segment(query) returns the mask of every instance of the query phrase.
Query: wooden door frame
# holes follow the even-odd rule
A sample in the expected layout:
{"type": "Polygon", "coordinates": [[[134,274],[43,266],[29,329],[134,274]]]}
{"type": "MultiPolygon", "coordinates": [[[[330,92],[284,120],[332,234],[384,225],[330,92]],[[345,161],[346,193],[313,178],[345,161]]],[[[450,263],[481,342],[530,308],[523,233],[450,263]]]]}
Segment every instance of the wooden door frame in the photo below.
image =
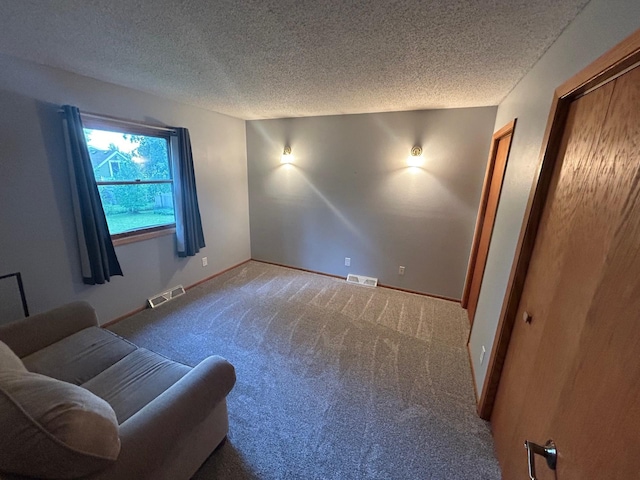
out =
{"type": "MultiPolygon", "coordinates": [[[[489,217],[486,217],[491,184],[496,173],[500,174],[501,182],[503,182],[508,158],[510,151],[512,138],[516,123],[516,118],[494,133],[492,137],[490,149],[484,181],[472,244],[464,288],[461,303],[462,308],[467,308],[471,291],[472,282],[474,274],[476,268],[485,268],[486,262],[485,265],[476,265],[480,253],[479,249],[481,236],[486,224],[490,231],[490,237],[491,237],[495,221],[497,210],[490,213],[489,217]],[[501,140],[508,135],[512,135],[507,148],[506,158],[501,172],[495,172],[495,166],[498,150],[498,146],[501,140]]],[[[489,244],[484,253],[486,254],[489,249],[489,244]]],[[[472,325],[473,320],[469,319],[472,325]]]]}
{"type": "Polygon", "coordinates": [[[594,87],[618,77],[621,73],[640,62],[640,28],[577,74],[569,79],[555,90],[542,145],[538,166],[536,170],[525,213],[501,311],[495,339],[489,360],[487,372],[478,404],[478,413],[481,418],[489,420],[492,412],[508,347],[534,246],[540,220],[544,208],[566,121],[567,115],[571,102],[594,87]]]}

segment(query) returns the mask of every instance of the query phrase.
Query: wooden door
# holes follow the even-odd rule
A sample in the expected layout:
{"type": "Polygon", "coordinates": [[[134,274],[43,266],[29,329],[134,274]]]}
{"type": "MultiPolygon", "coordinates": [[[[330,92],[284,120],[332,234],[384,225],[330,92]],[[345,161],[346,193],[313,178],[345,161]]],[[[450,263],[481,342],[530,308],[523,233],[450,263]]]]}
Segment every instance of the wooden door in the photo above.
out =
{"type": "Polygon", "coordinates": [[[482,282],[501,191],[509,152],[515,124],[515,120],[500,129],[493,135],[481,199],[470,257],[464,290],[461,303],[463,308],[466,308],[470,324],[473,324],[482,282]]]}
{"type": "Polygon", "coordinates": [[[550,438],[555,441],[559,454],[556,474],[547,468],[542,458],[537,458],[537,471],[539,479],[623,479],[640,478],[640,317],[640,68],[636,68],[575,101],[571,105],[529,266],[491,418],[498,456],[505,480],[527,478],[527,456],[523,444],[526,439],[543,445],[550,438]],[[533,318],[530,323],[522,322],[526,311],[533,318]]]}

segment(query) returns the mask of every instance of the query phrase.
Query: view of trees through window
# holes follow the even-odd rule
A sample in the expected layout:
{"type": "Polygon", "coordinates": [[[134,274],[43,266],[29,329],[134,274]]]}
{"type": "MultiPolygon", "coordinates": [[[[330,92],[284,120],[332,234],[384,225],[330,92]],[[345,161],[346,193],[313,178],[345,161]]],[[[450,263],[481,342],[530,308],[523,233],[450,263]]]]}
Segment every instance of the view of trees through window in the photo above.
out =
{"type": "Polygon", "coordinates": [[[95,177],[111,235],[121,234],[147,228],[175,224],[174,210],[173,187],[169,156],[168,138],[108,131],[99,129],[84,128],[95,177]]]}

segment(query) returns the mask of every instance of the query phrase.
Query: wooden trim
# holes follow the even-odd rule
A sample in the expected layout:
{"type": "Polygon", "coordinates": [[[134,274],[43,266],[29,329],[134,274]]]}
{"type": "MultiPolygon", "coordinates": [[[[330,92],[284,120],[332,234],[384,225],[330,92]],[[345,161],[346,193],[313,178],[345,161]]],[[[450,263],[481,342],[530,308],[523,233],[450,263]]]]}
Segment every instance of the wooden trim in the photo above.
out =
{"type": "MultiPolygon", "coordinates": [[[[251,261],[292,269],[339,279],[345,279],[343,277],[336,275],[290,266],[262,260],[258,260],[250,258],[237,264],[227,268],[201,280],[189,286],[185,287],[185,290],[190,290],[229,271],[241,266],[251,261]]],[[[143,306],[107,322],[100,325],[101,328],[105,328],[113,325],[121,321],[145,310],[147,307],[143,306]]],[[[381,287],[388,288],[405,292],[434,298],[457,302],[460,300],[447,297],[398,288],[379,284],[381,287]]],[[[475,388],[475,380],[474,382],[474,390],[475,388]]]]}
{"type": "Polygon", "coordinates": [[[562,101],[556,95],[553,100],[551,110],[543,139],[542,149],[538,166],[534,175],[534,182],[531,189],[517,245],[498,323],[496,335],[490,355],[485,378],[478,406],[478,413],[480,417],[486,420],[490,419],[514,323],[537,233],[537,229],[544,205],[555,163],[555,158],[561,141],[570,100],[562,101]]]}
{"type": "MultiPolygon", "coordinates": [[[[221,275],[231,270],[251,261],[251,258],[235,265],[225,269],[204,279],[197,282],[185,288],[185,290],[189,290],[203,283],[221,275]]],[[[101,328],[105,328],[113,325],[121,321],[145,310],[149,307],[143,306],[116,318],[105,323],[100,325],[101,328]]]]}
{"type": "MultiPolygon", "coordinates": [[[[516,123],[516,118],[501,128],[493,134],[490,149],[484,181],[472,244],[464,288],[461,303],[462,308],[467,308],[471,289],[472,282],[478,256],[481,236],[485,223],[485,219],[491,184],[494,177],[495,162],[497,157],[498,147],[501,139],[509,135],[513,135],[516,123]]],[[[488,221],[492,224],[492,230],[497,210],[488,221]]],[[[501,177],[504,178],[507,162],[505,162],[503,171],[501,177]]],[[[510,152],[511,142],[509,142],[507,153],[507,159],[510,152]]]]}
{"type": "Polygon", "coordinates": [[[487,372],[478,405],[478,415],[484,419],[490,419],[510,339],[528,268],[532,255],[539,223],[546,200],[559,148],[564,132],[564,127],[570,103],[585,92],[605,82],[632,65],[640,61],[640,30],[637,31],[597,59],[590,65],[557,88],[555,92],[544,136],[539,160],[521,229],[498,324],[496,336],[489,360],[487,372]]]}
{"type": "Polygon", "coordinates": [[[321,275],[344,280],[346,278],[341,276],[333,274],[297,267],[292,266],[273,262],[262,260],[258,260],[252,257],[252,260],[261,263],[282,267],[305,272],[310,273],[321,275]]]}
{"type": "Polygon", "coordinates": [[[384,284],[378,283],[378,286],[385,288],[391,289],[408,293],[424,296],[436,299],[444,300],[454,302],[459,304],[461,299],[457,298],[449,297],[440,295],[422,292],[414,290],[397,287],[384,284]]]}
{"type": "Polygon", "coordinates": [[[100,328],[106,328],[110,326],[114,325],[119,322],[134,315],[143,311],[148,307],[144,306],[136,309],[116,318],[105,323],[100,325],[100,328]]]}
{"type": "MultiPolygon", "coordinates": [[[[385,288],[391,289],[413,294],[459,303],[459,299],[416,291],[387,285],[378,283],[378,286],[385,288]]],[[[267,264],[301,271],[330,277],[345,280],[345,277],[333,274],[297,267],[262,260],[252,259],[254,261],[267,264]]]]}
{"type": "Polygon", "coordinates": [[[607,81],[629,67],[640,61],[640,28],[617,45],[597,59],[591,64],[558,87],[556,91],[556,96],[563,99],[567,97],[575,98],[592,88],[607,81]]]}
{"type": "Polygon", "coordinates": [[[212,275],[193,284],[185,288],[185,290],[189,290],[217,277],[249,262],[252,259],[248,259],[243,261],[237,264],[227,268],[212,275]]]}
{"type": "Polygon", "coordinates": [[[169,225],[137,230],[132,232],[117,234],[111,236],[113,245],[118,246],[136,242],[167,235],[175,233],[176,229],[174,224],[169,225]]]}

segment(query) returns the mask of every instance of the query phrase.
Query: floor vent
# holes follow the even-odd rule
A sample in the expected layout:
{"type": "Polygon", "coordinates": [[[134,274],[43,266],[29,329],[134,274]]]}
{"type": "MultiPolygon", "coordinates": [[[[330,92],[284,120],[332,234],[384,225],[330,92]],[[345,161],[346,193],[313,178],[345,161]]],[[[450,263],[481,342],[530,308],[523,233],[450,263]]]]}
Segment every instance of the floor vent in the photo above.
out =
{"type": "Polygon", "coordinates": [[[379,279],[365,276],[362,275],[348,274],[346,282],[371,287],[376,287],[379,279]]]}
{"type": "Polygon", "coordinates": [[[185,291],[182,285],[177,286],[159,294],[148,299],[148,303],[151,308],[155,308],[175,298],[185,294],[185,291]]]}

